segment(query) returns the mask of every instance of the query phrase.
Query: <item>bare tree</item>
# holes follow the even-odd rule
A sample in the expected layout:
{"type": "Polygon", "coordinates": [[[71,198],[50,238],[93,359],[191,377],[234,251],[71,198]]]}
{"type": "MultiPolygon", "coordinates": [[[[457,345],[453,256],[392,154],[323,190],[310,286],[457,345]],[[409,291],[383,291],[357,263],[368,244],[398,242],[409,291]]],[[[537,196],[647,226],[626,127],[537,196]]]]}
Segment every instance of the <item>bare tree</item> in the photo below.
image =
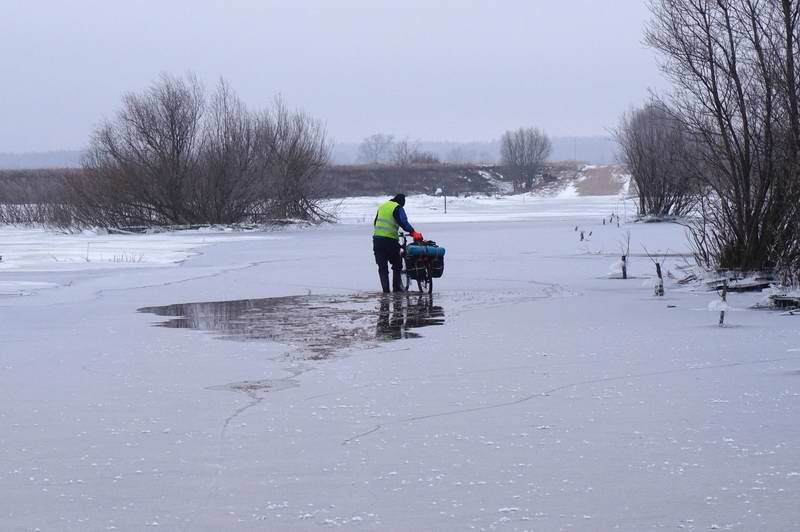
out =
{"type": "Polygon", "coordinates": [[[689,211],[695,200],[697,188],[693,176],[693,155],[688,132],[663,103],[653,102],[623,115],[615,135],[621,150],[621,158],[630,171],[639,199],[639,215],[660,217],[683,216],[689,211]]]}
{"type": "Polygon", "coordinates": [[[411,154],[410,161],[412,165],[436,165],[441,164],[441,160],[437,154],[432,151],[425,151],[419,150],[411,154]]]}
{"type": "Polygon", "coordinates": [[[798,44],[800,3],[796,0],[651,0],[652,21],[647,32],[647,42],[664,56],[663,68],[674,84],[673,107],[699,148],[698,176],[713,193],[702,204],[702,217],[694,227],[694,239],[699,257],[714,266],[748,270],[774,267],[797,260],[799,186],[798,167],[800,148],[800,113],[798,109],[798,76],[795,63],[800,51],[798,44]]]}
{"type": "Polygon", "coordinates": [[[501,139],[501,156],[502,164],[514,183],[515,190],[519,189],[521,184],[527,191],[532,188],[534,180],[541,171],[544,163],[549,156],[552,148],[549,138],[545,132],[537,128],[521,128],[515,131],[507,131],[501,139]]]}
{"type": "Polygon", "coordinates": [[[357,159],[359,163],[370,164],[384,164],[390,162],[392,159],[394,144],[394,136],[380,133],[376,133],[364,139],[359,146],[357,159]]]}
{"type": "Polygon", "coordinates": [[[404,167],[412,165],[419,151],[419,141],[411,141],[407,136],[395,143],[392,157],[392,161],[396,166],[404,167]]]}

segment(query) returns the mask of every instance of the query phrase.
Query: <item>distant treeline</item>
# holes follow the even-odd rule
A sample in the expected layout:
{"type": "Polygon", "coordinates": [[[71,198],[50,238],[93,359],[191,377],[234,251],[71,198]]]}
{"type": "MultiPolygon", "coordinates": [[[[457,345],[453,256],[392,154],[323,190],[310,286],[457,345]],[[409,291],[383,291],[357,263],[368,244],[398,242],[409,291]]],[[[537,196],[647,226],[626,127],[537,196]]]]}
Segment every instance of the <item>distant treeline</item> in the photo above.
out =
{"type": "MultiPolygon", "coordinates": [[[[603,165],[617,163],[618,145],[612,137],[551,137],[552,149],[550,161],[579,161],[589,164],[603,165]]],[[[455,164],[497,164],[500,160],[500,139],[488,142],[420,142],[420,147],[423,151],[435,154],[440,161],[455,164]]],[[[83,152],[76,150],[21,153],[0,153],[0,169],[80,168],[83,152]]],[[[354,165],[358,159],[359,143],[332,143],[330,162],[335,165],[354,165]]]]}
{"type": "MultiPolygon", "coordinates": [[[[549,161],[578,161],[595,165],[613,164],[617,162],[618,146],[614,138],[605,136],[594,136],[590,137],[550,137],[552,148],[549,161]]],[[[478,142],[418,141],[417,145],[420,151],[433,154],[440,161],[452,164],[498,164],[501,159],[501,143],[499,139],[487,142],[478,142]]],[[[358,162],[360,143],[334,143],[332,150],[331,160],[334,164],[351,165],[358,162]]]]}

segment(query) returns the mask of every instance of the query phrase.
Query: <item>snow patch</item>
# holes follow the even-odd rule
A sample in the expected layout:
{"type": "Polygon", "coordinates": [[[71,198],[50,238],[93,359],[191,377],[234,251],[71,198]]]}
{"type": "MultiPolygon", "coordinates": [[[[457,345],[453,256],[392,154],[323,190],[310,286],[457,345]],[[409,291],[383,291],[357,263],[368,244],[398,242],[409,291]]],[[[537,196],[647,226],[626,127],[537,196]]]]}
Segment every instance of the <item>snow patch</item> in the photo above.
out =
{"type": "Polygon", "coordinates": [[[483,170],[481,170],[477,173],[483,178],[498,192],[502,194],[510,194],[514,191],[513,184],[507,181],[502,180],[498,179],[495,175],[490,172],[483,170]]]}
{"type": "Polygon", "coordinates": [[[0,263],[0,272],[22,271],[33,272],[76,271],[116,268],[161,266],[180,263],[196,253],[198,249],[216,242],[215,235],[224,235],[225,241],[274,239],[283,237],[250,234],[237,236],[214,231],[190,231],[166,232],[155,234],[105,234],[96,230],[86,230],[76,234],[67,234],[39,228],[27,228],[3,225],[0,229],[3,259],[0,263]]]}

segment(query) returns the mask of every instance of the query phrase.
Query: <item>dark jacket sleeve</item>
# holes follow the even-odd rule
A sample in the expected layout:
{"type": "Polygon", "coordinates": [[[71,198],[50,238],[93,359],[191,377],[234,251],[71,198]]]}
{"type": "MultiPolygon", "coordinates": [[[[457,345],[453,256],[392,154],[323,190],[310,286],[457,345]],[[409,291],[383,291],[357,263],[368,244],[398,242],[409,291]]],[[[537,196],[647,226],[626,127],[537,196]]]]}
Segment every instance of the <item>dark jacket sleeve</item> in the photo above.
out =
{"type": "Polygon", "coordinates": [[[406,231],[410,233],[414,232],[414,229],[409,222],[403,207],[399,206],[394,210],[393,215],[398,224],[406,231]]]}

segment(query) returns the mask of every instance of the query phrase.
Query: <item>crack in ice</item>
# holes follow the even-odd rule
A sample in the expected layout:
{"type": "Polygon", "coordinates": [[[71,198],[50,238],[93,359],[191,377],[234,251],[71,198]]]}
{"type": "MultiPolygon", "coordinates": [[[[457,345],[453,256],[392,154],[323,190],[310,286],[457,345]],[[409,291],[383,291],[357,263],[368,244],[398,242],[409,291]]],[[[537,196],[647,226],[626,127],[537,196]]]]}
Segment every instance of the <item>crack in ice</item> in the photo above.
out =
{"type": "Polygon", "coordinates": [[[460,409],[410,417],[393,422],[377,424],[370,430],[360,433],[342,441],[343,446],[360,440],[379,431],[388,426],[411,423],[437,418],[459,415],[514,406],[527,402],[538,397],[547,397],[553,394],[566,389],[608,382],[630,379],[635,379],[705,370],[721,369],[778,362],[790,360],[796,360],[796,356],[745,362],[736,362],[707,366],[657,371],[644,373],[594,379],[565,384],[557,387],[525,396],[515,400],[502,402],[484,406],[460,409]]]}

